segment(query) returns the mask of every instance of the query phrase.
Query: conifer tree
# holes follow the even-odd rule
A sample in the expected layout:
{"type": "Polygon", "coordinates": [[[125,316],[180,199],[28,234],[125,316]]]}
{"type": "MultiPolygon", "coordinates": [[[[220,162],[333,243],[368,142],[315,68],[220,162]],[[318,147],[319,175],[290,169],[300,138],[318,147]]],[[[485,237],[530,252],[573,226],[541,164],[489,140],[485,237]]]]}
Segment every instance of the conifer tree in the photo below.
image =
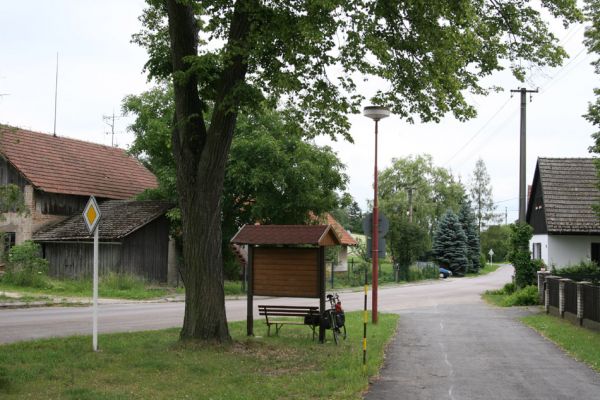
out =
{"type": "Polygon", "coordinates": [[[434,238],[433,251],[436,258],[442,266],[449,269],[454,275],[463,275],[466,271],[468,260],[467,238],[463,230],[462,225],[457,216],[449,209],[439,223],[434,238]]]}
{"type": "Polygon", "coordinates": [[[480,240],[477,220],[471,207],[471,202],[465,198],[461,204],[461,208],[459,212],[458,217],[466,237],[467,257],[467,272],[478,272],[481,267],[480,262],[480,240]]]}

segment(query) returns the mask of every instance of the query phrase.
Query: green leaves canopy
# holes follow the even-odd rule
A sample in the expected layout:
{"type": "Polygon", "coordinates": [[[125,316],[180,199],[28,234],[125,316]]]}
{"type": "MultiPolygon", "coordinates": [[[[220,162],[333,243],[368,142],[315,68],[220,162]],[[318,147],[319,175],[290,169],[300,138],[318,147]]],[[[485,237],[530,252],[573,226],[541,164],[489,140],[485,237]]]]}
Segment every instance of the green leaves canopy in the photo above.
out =
{"type": "MultiPolygon", "coordinates": [[[[374,103],[391,105],[393,113],[411,121],[417,116],[424,121],[437,121],[450,111],[460,120],[474,116],[476,110],[465,101],[465,92],[482,94],[489,90],[478,83],[480,78],[507,67],[521,80],[529,61],[538,65],[558,66],[566,54],[536,8],[520,0],[462,1],[450,0],[427,1],[415,0],[337,0],[315,1],[286,0],[276,1],[241,0],[235,1],[214,0],[201,2],[185,1],[194,7],[201,42],[197,56],[189,57],[189,71],[178,74],[177,79],[185,80],[190,73],[198,78],[201,101],[206,112],[211,101],[221,100],[253,109],[259,97],[285,102],[291,114],[313,134],[348,135],[347,113],[357,113],[364,97],[356,86],[361,79],[383,78],[389,83],[386,88],[376,93],[374,103]],[[221,73],[239,55],[247,64],[247,77],[228,93],[219,93],[221,73]],[[235,40],[234,16],[243,14],[248,16],[250,24],[247,35],[235,40]]],[[[147,49],[150,57],[145,67],[152,79],[168,78],[173,71],[166,18],[166,8],[160,0],[148,0],[148,7],[140,18],[145,27],[132,39],[147,49]]],[[[566,25],[582,19],[575,0],[544,0],[540,4],[566,25]]]]}

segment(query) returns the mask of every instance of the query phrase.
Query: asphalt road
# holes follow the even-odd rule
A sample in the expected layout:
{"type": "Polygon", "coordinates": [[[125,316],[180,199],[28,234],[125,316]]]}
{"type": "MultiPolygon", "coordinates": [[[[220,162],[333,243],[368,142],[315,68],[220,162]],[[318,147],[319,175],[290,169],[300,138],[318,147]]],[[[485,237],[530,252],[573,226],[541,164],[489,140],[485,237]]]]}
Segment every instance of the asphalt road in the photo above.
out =
{"type": "MultiPolygon", "coordinates": [[[[392,287],[380,287],[379,300],[379,310],[387,312],[399,312],[417,307],[431,307],[437,304],[468,304],[480,301],[480,293],[487,289],[498,287],[510,280],[512,268],[504,267],[494,273],[479,278],[457,279],[453,278],[438,281],[392,287]]],[[[92,311],[90,307],[54,307],[48,308],[13,309],[0,309],[0,343],[4,343],[50,337],[86,334],[91,334],[92,311]]],[[[184,304],[180,302],[172,303],[152,303],[102,304],[99,308],[99,333],[119,332],[159,329],[182,326],[184,304]]],[[[246,318],[246,298],[238,300],[228,300],[226,304],[228,321],[242,320],[246,318]]],[[[318,305],[317,299],[279,298],[255,298],[255,304],[287,304],[318,305]]],[[[362,310],[363,302],[363,292],[344,292],[341,296],[345,310],[362,310]]]]}
{"type": "Polygon", "coordinates": [[[517,317],[538,311],[533,307],[531,311],[524,308],[502,309],[487,305],[461,291],[460,300],[451,294],[446,298],[434,296],[425,304],[402,310],[397,335],[387,351],[385,364],[378,380],[371,384],[365,400],[399,399],[412,400],[438,399],[463,400],[471,399],[494,400],[507,400],[600,399],[600,376],[589,367],[572,359],[550,342],[518,321],[517,317]]]}

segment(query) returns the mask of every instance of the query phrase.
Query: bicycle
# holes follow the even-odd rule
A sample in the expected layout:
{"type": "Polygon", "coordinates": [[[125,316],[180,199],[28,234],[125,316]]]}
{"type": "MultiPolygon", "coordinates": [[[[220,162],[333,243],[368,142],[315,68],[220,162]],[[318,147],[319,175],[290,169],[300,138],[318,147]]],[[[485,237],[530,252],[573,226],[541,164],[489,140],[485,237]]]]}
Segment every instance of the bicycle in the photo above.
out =
{"type": "Polygon", "coordinates": [[[347,336],[345,324],[345,316],[338,293],[332,294],[328,294],[327,299],[330,304],[330,308],[324,311],[322,321],[324,324],[325,329],[331,329],[335,343],[337,346],[340,335],[345,340],[347,336]]]}

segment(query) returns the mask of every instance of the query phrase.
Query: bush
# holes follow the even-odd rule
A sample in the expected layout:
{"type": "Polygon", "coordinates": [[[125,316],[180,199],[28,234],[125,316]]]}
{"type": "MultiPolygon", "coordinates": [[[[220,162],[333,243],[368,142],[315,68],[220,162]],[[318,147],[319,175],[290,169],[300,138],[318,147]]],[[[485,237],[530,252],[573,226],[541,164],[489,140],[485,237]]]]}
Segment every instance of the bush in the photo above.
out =
{"type": "Polygon", "coordinates": [[[509,260],[515,269],[515,282],[517,287],[521,288],[536,283],[538,266],[537,262],[531,261],[531,253],[529,250],[529,242],[533,234],[533,228],[526,223],[510,224],[511,231],[509,236],[510,250],[508,256],[509,260]]]}
{"type": "Polygon", "coordinates": [[[552,274],[559,275],[593,275],[600,274],[600,267],[594,262],[588,262],[584,261],[579,264],[558,269],[558,271],[554,266],[552,269],[552,274]]]}
{"type": "Polygon", "coordinates": [[[535,305],[539,304],[539,298],[538,289],[536,286],[530,285],[516,291],[505,298],[503,302],[505,307],[518,306],[524,306],[535,305]]]}
{"type": "Polygon", "coordinates": [[[6,271],[2,281],[4,282],[18,286],[38,288],[45,288],[49,285],[47,276],[48,268],[48,261],[40,257],[40,246],[31,241],[26,241],[21,244],[13,246],[10,250],[6,267],[6,271]]]}

